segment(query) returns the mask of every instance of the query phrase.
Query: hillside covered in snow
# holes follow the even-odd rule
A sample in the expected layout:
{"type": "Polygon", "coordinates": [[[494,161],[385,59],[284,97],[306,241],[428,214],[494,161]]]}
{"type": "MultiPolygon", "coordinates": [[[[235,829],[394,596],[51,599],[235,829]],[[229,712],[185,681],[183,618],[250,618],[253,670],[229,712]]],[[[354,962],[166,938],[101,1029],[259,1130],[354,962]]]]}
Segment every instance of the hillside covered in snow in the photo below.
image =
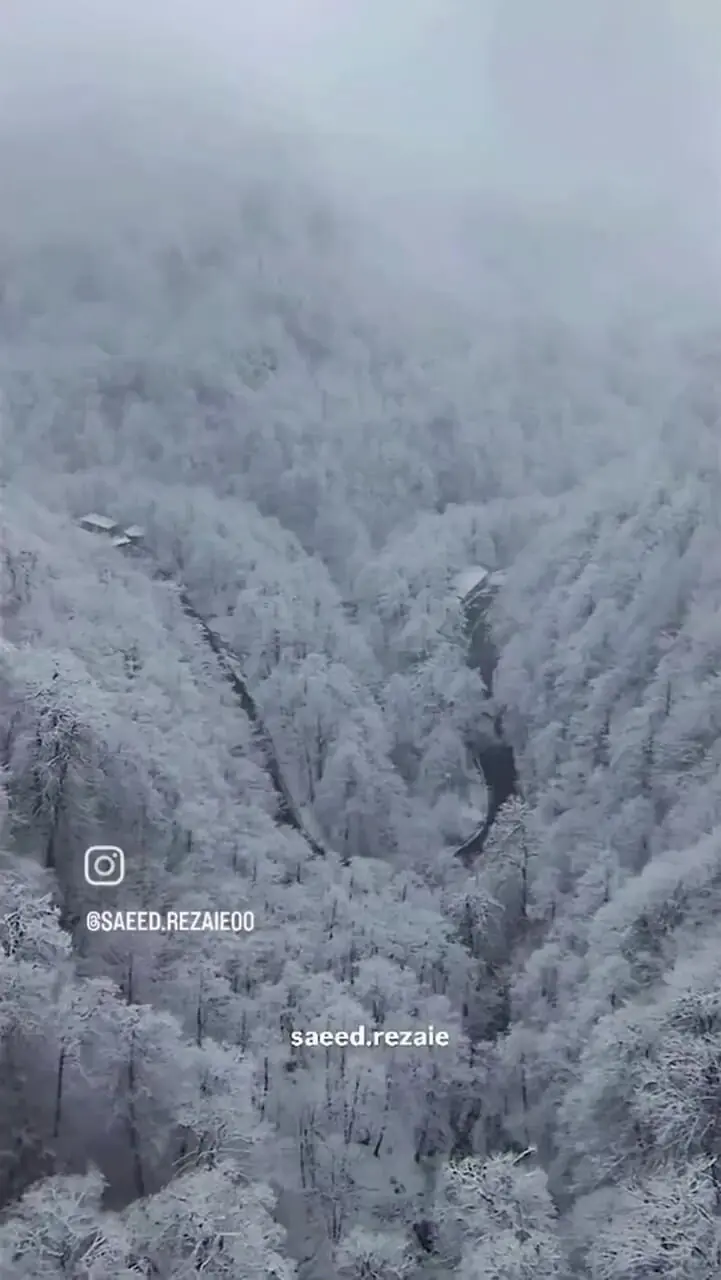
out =
{"type": "MultiPolygon", "coordinates": [[[[649,190],[612,187],[613,138],[592,200],[587,173],[575,192],[468,176],[468,157],[497,154],[460,128],[471,71],[461,36],[482,38],[459,0],[445,29],[388,27],[387,60],[414,51],[403,75],[376,68],[391,119],[383,153],[340,114],[327,130],[335,69],[370,60],[369,25],[326,50],[322,77],[307,50],[326,28],[320,4],[275,30],[212,11],[203,25],[189,0],[166,41],[162,5],[122,16],[110,30],[77,0],[72,30],[46,2],[42,29],[11,5],[0,65],[0,506],[0,1275],[3,1280],[713,1280],[721,1273],[721,947],[721,525],[719,309],[715,251],[698,221],[687,227],[649,158],[649,190]],[[94,927],[89,913],[245,912],[242,930],[94,927]],[[404,124],[421,101],[413,58],[438,75],[454,50],[458,97],[445,125],[456,151],[431,146],[452,76],[432,90],[427,119],[403,152],[404,124]],[[85,849],[121,849],[126,873],[120,884],[88,884],[85,849]],[[320,1039],[364,1027],[376,1044],[320,1039]],[[292,33],[307,35],[306,65],[294,62],[292,33]],[[279,93],[293,66],[295,99],[279,93]]],[[[577,140],[566,134],[564,174],[577,173],[577,140]]],[[[516,101],[506,146],[529,118],[516,101]]],[[[535,136],[561,126],[548,102],[535,136]]]]}

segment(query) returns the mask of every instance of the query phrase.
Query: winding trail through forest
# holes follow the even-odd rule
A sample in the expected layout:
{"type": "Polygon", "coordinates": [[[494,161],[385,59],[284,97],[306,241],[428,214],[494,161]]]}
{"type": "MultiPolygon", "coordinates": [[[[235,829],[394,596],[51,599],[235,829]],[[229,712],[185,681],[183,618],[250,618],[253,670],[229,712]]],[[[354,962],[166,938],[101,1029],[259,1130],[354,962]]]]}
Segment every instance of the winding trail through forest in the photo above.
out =
{"type": "Polygon", "coordinates": [[[173,574],[152,562],[148,549],[144,547],[141,552],[152,565],[152,577],[175,588],[183,612],[193,624],[205,646],[210,649],[223,676],[253,728],[254,735],[261,749],[268,775],[277,799],[276,819],[280,825],[293,829],[303,838],[315,856],[326,857],[328,851],[308,830],[285,779],[271,735],[261,715],[236,656],[228,645],[194,606],[187,588],[175,579],[173,574]]]}

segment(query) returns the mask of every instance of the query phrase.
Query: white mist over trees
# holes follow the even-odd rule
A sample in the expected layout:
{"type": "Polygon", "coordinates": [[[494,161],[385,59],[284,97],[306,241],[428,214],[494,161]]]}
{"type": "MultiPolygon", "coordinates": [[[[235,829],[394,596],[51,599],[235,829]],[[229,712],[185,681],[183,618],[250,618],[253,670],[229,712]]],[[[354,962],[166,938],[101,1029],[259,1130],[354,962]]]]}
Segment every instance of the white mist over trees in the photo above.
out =
{"type": "Polygon", "coordinates": [[[721,1271],[719,962],[721,493],[718,266],[719,18],[706,1],[582,5],[419,0],[417,5],[286,0],[255,4],[9,2],[0,17],[0,818],[0,1273],[4,1280],[536,1280],[714,1280],[721,1271]],[[117,910],[252,910],[253,933],[89,933],[85,913],[106,904],[117,910]],[[295,1047],[292,1031],[356,1029],[448,1031],[446,1047],[295,1047]],[[129,869],[119,888],[89,888],[82,876],[87,846],[120,845],[129,869]],[[77,527],[90,510],[145,531],[135,551],[77,527]],[[501,573],[475,613],[459,600],[457,579],[472,566],[501,573]]]}

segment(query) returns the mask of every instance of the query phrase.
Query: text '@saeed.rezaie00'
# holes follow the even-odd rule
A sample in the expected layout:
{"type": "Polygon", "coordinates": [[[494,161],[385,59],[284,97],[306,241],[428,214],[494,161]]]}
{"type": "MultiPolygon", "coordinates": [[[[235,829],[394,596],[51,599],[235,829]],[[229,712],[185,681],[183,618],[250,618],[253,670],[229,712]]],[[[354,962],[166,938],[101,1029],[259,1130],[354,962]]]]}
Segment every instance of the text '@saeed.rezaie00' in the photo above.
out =
{"type": "Polygon", "coordinates": [[[162,912],[151,910],[93,910],[86,913],[85,924],[90,933],[104,932],[157,933],[184,933],[207,932],[240,934],[253,932],[255,928],[255,917],[253,911],[169,910],[162,912]]]}

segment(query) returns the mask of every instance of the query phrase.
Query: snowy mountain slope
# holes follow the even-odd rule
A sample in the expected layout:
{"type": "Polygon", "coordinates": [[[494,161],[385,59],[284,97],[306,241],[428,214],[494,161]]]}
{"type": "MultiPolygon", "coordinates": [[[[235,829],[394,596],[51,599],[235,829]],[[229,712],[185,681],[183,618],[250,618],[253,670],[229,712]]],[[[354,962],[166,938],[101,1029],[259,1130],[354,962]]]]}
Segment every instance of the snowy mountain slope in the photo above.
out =
{"type": "MultiPolygon", "coordinates": [[[[590,208],[441,168],[412,174],[396,151],[392,176],[345,135],[345,163],[311,138],[299,110],[264,101],[251,66],[260,47],[275,47],[274,92],[293,62],[288,29],[273,39],[270,10],[236,41],[242,5],[221,17],[211,3],[196,34],[193,0],[176,8],[172,35],[162,5],[111,16],[76,0],[78,24],[14,12],[0,51],[0,163],[8,190],[0,211],[1,536],[0,541],[0,1273],[4,1280],[240,1280],[524,1280],[541,1275],[559,1280],[716,1280],[721,1267],[717,1182],[718,1136],[718,304],[715,278],[696,227],[693,245],[660,209],[652,227],[603,192],[590,208]],[[452,852],[481,817],[476,758],[500,720],[518,761],[519,783],[470,868],[452,852]],[[472,564],[504,572],[487,620],[499,658],[491,694],[469,651],[456,580],[472,564]],[[241,930],[92,929],[87,912],[251,911],[255,927],[241,930]],[[83,852],[91,843],[121,846],[128,870],[118,887],[87,885],[83,852]],[[76,527],[90,510],[146,529],[138,555],[76,527]],[[360,1026],[380,1041],[370,1049],[356,1042],[360,1026]]],[[[455,47],[477,80],[479,19],[437,33],[431,66],[455,47]]],[[[408,66],[383,100],[421,86],[408,66]]],[[[472,157],[476,114],[451,154],[472,157]]],[[[288,26],[308,33],[287,3],[288,26]]]]}

